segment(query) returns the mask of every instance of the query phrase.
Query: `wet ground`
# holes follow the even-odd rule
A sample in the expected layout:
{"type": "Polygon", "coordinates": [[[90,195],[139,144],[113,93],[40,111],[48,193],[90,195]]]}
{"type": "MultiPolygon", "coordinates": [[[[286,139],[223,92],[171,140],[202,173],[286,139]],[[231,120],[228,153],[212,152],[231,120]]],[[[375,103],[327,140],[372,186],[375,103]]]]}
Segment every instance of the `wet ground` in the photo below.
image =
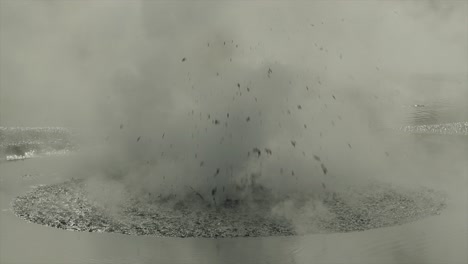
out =
{"type": "Polygon", "coordinates": [[[93,232],[108,232],[132,235],[151,235],[163,237],[197,237],[214,238],[283,236],[302,235],[312,233],[331,233],[361,231],[404,224],[441,213],[446,206],[444,195],[431,189],[409,189],[402,186],[392,186],[379,182],[370,183],[346,192],[326,192],[323,197],[304,195],[292,198],[275,198],[272,193],[260,187],[255,192],[257,196],[264,198],[253,201],[233,200],[227,199],[224,203],[214,206],[192,193],[181,199],[174,196],[164,197],[136,196],[127,191],[121,195],[122,201],[111,208],[99,200],[94,199],[90,189],[100,189],[104,193],[109,184],[79,179],[73,179],[59,184],[37,186],[29,193],[16,197],[12,204],[13,211],[19,217],[29,222],[72,231],[93,232]],[[286,206],[289,214],[280,214],[286,206]]]}

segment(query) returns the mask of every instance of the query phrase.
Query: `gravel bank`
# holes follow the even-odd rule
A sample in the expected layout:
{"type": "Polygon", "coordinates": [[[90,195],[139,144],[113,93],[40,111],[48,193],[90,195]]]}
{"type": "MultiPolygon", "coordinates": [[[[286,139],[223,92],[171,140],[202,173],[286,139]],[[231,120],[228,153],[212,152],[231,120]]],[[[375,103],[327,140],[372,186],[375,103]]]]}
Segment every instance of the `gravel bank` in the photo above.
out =
{"type": "Polygon", "coordinates": [[[358,231],[401,224],[439,213],[445,206],[443,197],[435,192],[427,189],[401,191],[391,186],[376,184],[342,194],[328,193],[319,200],[315,198],[287,199],[273,202],[261,201],[246,203],[236,200],[226,200],[223,204],[216,207],[206,204],[194,194],[181,199],[173,197],[163,197],[139,199],[129,196],[115,207],[102,204],[90,198],[85,181],[79,180],[72,180],[60,184],[45,186],[38,186],[28,193],[15,199],[12,204],[15,214],[20,217],[31,222],[68,230],[91,232],[113,232],[132,235],[152,235],[168,237],[206,237],[210,238],[229,237],[285,236],[309,233],[325,233],[358,231]]]}

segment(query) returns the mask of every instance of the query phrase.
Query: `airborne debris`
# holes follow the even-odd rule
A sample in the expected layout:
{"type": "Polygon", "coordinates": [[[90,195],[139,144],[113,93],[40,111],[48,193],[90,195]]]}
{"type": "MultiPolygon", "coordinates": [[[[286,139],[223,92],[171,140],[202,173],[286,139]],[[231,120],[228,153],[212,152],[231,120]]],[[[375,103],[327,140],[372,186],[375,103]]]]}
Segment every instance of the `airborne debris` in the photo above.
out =
{"type": "Polygon", "coordinates": [[[316,155],[313,155],[314,159],[317,161],[321,161],[320,157],[316,155]]]}
{"type": "Polygon", "coordinates": [[[185,56],[182,60],[182,62],[185,62],[186,60],[185,56]]]}
{"type": "Polygon", "coordinates": [[[348,146],[351,150],[352,148],[352,147],[350,143],[348,143],[348,146]]]}
{"type": "Polygon", "coordinates": [[[259,148],[255,147],[254,149],[253,147],[253,152],[257,153],[258,157],[261,155],[261,150],[259,148]]]}
{"type": "Polygon", "coordinates": [[[297,146],[296,145],[296,141],[294,140],[292,140],[290,141],[293,147],[297,146]]]}
{"type": "Polygon", "coordinates": [[[219,125],[219,120],[216,119],[212,122],[217,125],[218,123],[219,125]]]}
{"type": "Polygon", "coordinates": [[[336,98],[333,94],[332,96],[334,100],[335,99],[336,101],[336,98]]]}
{"type": "Polygon", "coordinates": [[[203,167],[204,165],[204,161],[201,161],[200,163],[200,167],[203,167]]]}
{"type": "Polygon", "coordinates": [[[246,122],[249,122],[250,121],[250,117],[247,117],[246,120],[246,122]]]}
{"type": "Polygon", "coordinates": [[[272,153],[271,149],[267,148],[264,149],[267,154],[269,155],[273,154],[272,153]]]}
{"type": "Polygon", "coordinates": [[[141,137],[140,135],[137,139],[137,143],[141,138],[141,137]]]}
{"type": "Polygon", "coordinates": [[[302,106],[301,105],[297,105],[297,107],[300,111],[302,108],[302,106]]]}
{"type": "Polygon", "coordinates": [[[321,163],[321,167],[324,174],[326,175],[328,171],[328,170],[323,163],[321,163]]]}
{"type": "Polygon", "coordinates": [[[272,74],[272,71],[270,67],[267,74],[268,76],[268,78],[270,78],[270,74],[272,74]]]}
{"type": "Polygon", "coordinates": [[[199,197],[201,197],[199,198],[203,201],[205,201],[204,197],[198,192],[190,186],[189,186],[192,191],[199,197]]]}
{"type": "Polygon", "coordinates": [[[120,124],[120,129],[123,129],[123,124],[120,124]]]}

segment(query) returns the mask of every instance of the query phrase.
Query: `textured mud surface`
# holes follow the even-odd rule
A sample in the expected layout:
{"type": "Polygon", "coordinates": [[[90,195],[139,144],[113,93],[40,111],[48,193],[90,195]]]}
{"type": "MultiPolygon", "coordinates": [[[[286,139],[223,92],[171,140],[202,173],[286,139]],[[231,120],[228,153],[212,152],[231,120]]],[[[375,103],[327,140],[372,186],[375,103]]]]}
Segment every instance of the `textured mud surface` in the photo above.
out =
{"type": "Polygon", "coordinates": [[[429,134],[452,135],[468,135],[468,122],[456,122],[458,123],[436,124],[428,125],[406,126],[402,127],[401,130],[408,133],[423,134],[429,134]]]}
{"type": "Polygon", "coordinates": [[[22,127],[0,127],[0,160],[18,160],[32,157],[36,155],[51,153],[63,153],[69,151],[76,150],[77,145],[74,141],[72,133],[68,129],[57,127],[40,127],[36,128],[22,127]]]}
{"type": "Polygon", "coordinates": [[[15,199],[12,204],[15,214],[20,217],[31,222],[68,230],[91,232],[113,232],[134,235],[151,235],[171,237],[207,237],[211,238],[224,237],[284,236],[311,233],[349,232],[402,224],[439,213],[445,206],[443,197],[434,191],[423,189],[406,191],[383,185],[370,185],[365,188],[341,194],[329,193],[320,198],[311,196],[271,201],[262,200],[246,202],[228,199],[216,207],[206,203],[195,194],[179,199],[175,197],[154,197],[136,198],[129,195],[115,206],[99,202],[90,195],[86,181],[72,180],[61,184],[45,186],[38,186],[28,193],[15,199]]]}

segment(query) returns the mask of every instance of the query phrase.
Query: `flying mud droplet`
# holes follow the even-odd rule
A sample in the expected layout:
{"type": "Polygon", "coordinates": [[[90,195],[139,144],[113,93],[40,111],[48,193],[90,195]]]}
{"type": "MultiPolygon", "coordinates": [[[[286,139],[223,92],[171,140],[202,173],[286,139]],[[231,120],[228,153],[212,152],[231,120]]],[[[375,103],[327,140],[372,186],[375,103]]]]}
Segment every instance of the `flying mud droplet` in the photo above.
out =
{"type": "Polygon", "coordinates": [[[292,140],[290,141],[293,147],[296,147],[296,141],[294,140],[292,140]]]}
{"type": "Polygon", "coordinates": [[[254,149],[253,147],[253,152],[257,153],[258,157],[261,155],[261,150],[260,149],[255,147],[254,149]]]}
{"type": "Polygon", "coordinates": [[[246,122],[249,122],[250,121],[250,117],[247,117],[246,120],[246,122]]]}
{"type": "Polygon", "coordinates": [[[183,57],[181,61],[183,62],[187,61],[186,60],[185,56],[184,59],[183,57]]]}
{"type": "Polygon", "coordinates": [[[139,142],[141,138],[141,137],[140,135],[137,139],[137,142],[139,142]]]}
{"type": "Polygon", "coordinates": [[[201,161],[200,163],[200,167],[203,167],[204,165],[204,161],[201,161]]]}
{"type": "Polygon", "coordinates": [[[273,154],[272,153],[271,149],[267,148],[264,149],[267,154],[269,155],[273,154]]]}
{"type": "Polygon", "coordinates": [[[348,143],[348,146],[351,150],[352,148],[352,147],[350,143],[348,143]]]}
{"type": "Polygon", "coordinates": [[[328,171],[328,170],[323,163],[321,163],[321,167],[324,174],[326,175],[328,171]]]}
{"type": "Polygon", "coordinates": [[[302,108],[302,106],[301,105],[297,105],[297,107],[300,111],[302,108]]]}
{"type": "Polygon", "coordinates": [[[123,129],[123,124],[120,124],[120,129],[123,129]]]}
{"type": "Polygon", "coordinates": [[[315,160],[320,162],[321,160],[319,156],[315,155],[313,155],[313,156],[315,160]]]}

